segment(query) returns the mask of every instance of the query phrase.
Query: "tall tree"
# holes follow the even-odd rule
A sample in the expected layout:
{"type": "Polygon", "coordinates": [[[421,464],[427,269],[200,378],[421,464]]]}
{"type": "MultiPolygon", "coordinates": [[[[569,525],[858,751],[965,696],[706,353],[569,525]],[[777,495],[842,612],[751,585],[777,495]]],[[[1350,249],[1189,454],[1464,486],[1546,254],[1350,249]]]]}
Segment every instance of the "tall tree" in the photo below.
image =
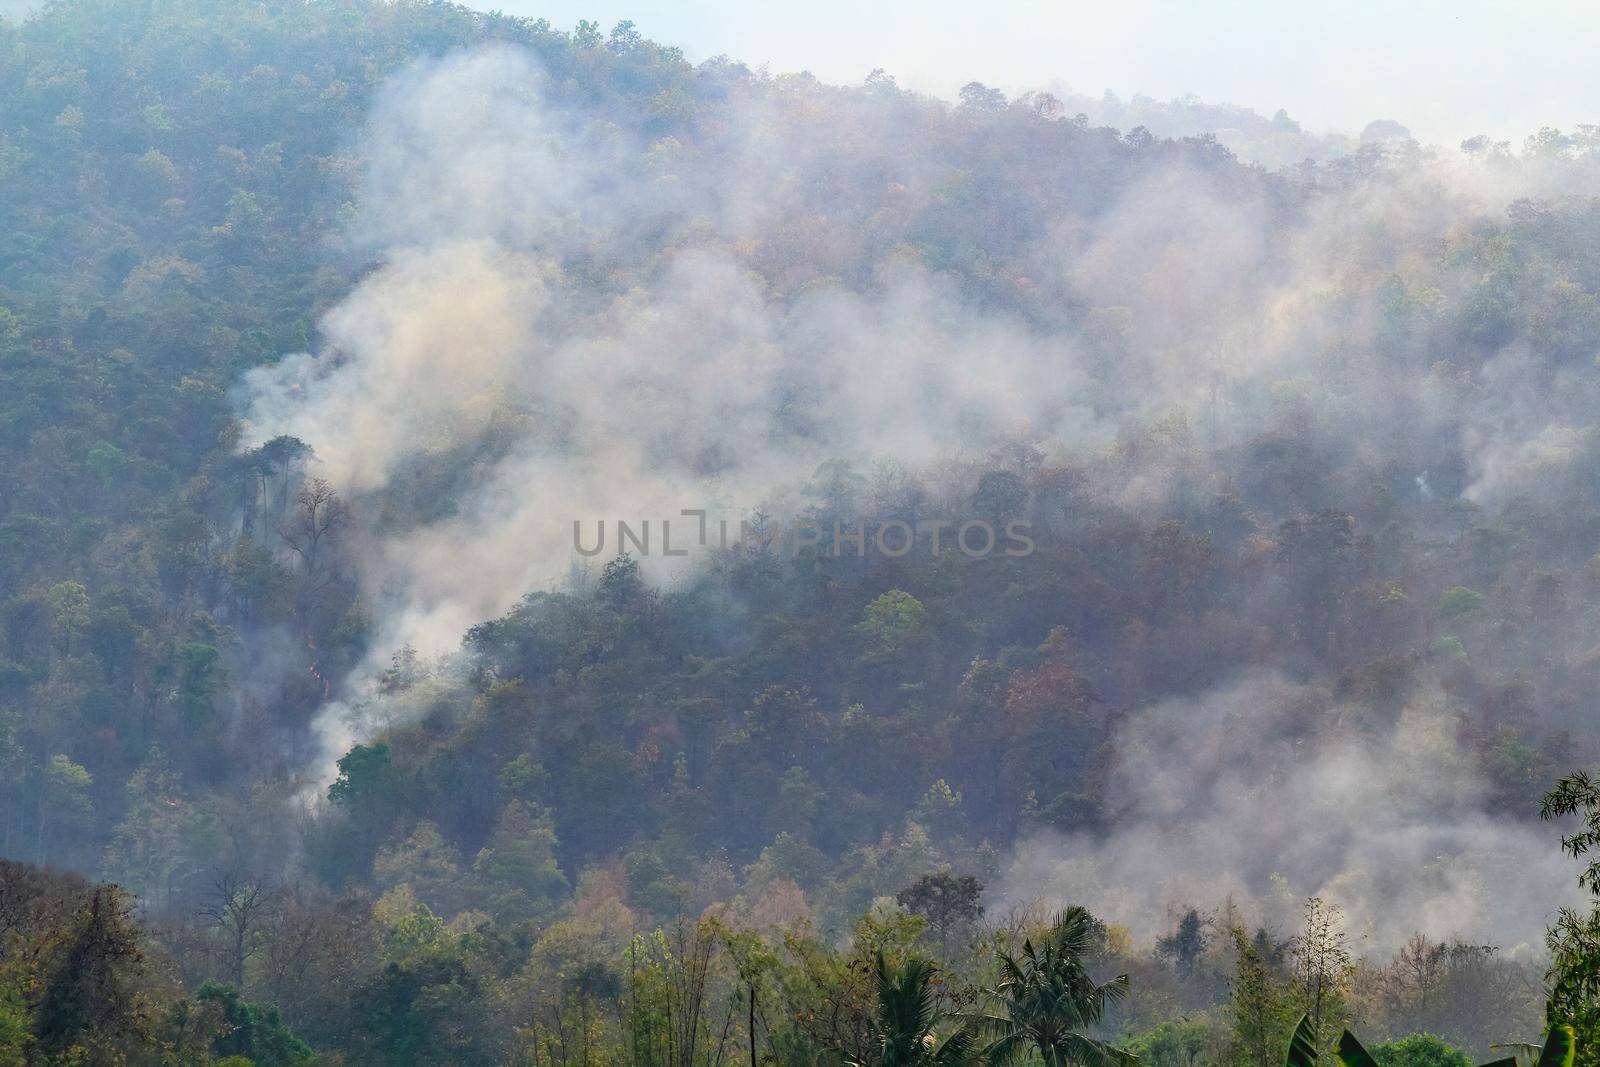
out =
{"type": "Polygon", "coordinates": [[[1098,984],[1083,962],[1099,935],[1100,925],[1086,909],[1075,905],[1062,912],[1037,944],[1027,938],[1018,955],[1002,950],[997,957],[1001,975],[993,995],[993,1010],[973,1021],[990,1037],[983,1053],[990,1063],[1005,1064],[1036,1056],[1048,1067],[1127,1067],[1135,1062],[1133,1055],[1090,1036],[1086,1031],[1102,1022],[1107,1006],[1125,997],[1130,984],[1126,974],[1098,984]]]}
{"type": "Polygon", "coordinates": [[[57,964],[46,979],[33,1023],[42,1063],[72,1062],[95,1067],[125,1064],[129,1051],[143,1046],[149,1041],[151,1020],[144,990],[144,963],[138,931],[130,918],[126,899],[113,887],[94,888],[57,964]]]}
{"type": "Polygon", "coordinates": [[[200,911],[217,936],[228,979],[237,990],[244,987],[246,963],[261,950],[267,910],[271,907],[272,895],[270,891],[232,871],[219,871],[213,877],[209,895],[200,911]]]}
{"type": "Polygon", "coordinates": [[[1352,967],[1346,939],[1342,909],[1317,897],[1311,897],[1304,907],[1302,930],[1293,943],[1295,975],[1303,1009],[1310,1020],[1315,1043],[1319,1049],[1323,1047],[1324,1036],[1342,1020],[1346,993],[1352,967]]]}
{"type": "Polygon", "coordinates": [[[1230,932],[1234,944],[1235,972],[1230,984],[1230,1007],[1233,1052],[1236,1062],[1254,1067],[1272,1067],[1284,1029],[1282,997],[1275,972],[1279,947],[1263,928],[1252,937],[1243,927],[1233,926],[1230,932]]]}
{"type": "Polygon", "coordinates": [[[1179,974],[1186,978],[1192,975],[1209,942],[1206,930],[1206,921],[1196,908],[1189,908],[1180,918],[1176,930],[1171,934],[1160,938],[1157,943],[1157,952],[1172,959],[1179,974]]]}
{"type": "Polygon", "coordinates": [[[955,876],[945,870],[925,875],[896,895],[896,900],[909,911],[926,919],[938,938],[941,958],[949,954],[948,937],[953,929],[976,920],[983,914],[982,895],[984,886],[973,876],[955,876]]]}
{"type": "Polygon", "coordinates": [[[877,1004],[873,1027],[873,1057],[852,1062],[852,1067],[957,1067],[978,1062],[979,1036],[964,1025],[941,1037],[937,1031],[946,1014],[939,1002],[939,981],[936,966],[929,960],[913,958],[895,964],[881,947],[872,962],[877,1004]]]}
{"type": "Polygon", "coordinates": [[[1578,1062],[1586,1067],[1600,1063],[1600,859],[1590,855],[1600,850],[1600,784],[1582,770],[1559,780],[1555,788],[1546,795],[1541,806],[1541,815],[1546,821],[1576,815],[1583,821],[1580,829],[1562,838],[1562,848],[1576,858],[1590,860],[1579,876],[1579,884],[1595,898],[1586,914],[1575,908],[1561,908],[1546,937],[1551,960],[1547,976],[1550,989],[1547,1012],[1549,1026],[1570,1025],[1577,1036],[1578,1062]]]}

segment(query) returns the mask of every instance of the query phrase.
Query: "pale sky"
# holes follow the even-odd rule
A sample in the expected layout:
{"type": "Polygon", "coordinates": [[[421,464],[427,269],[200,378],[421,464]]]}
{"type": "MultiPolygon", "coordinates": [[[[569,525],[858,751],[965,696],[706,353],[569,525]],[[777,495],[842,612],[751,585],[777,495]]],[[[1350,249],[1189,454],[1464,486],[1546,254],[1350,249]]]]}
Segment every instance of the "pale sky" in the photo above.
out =
{"type": "Polygon", "coordinates": [[[1240,0],[1122,0],[1101,4],[1040,0],[810,0],[793,3],[714,0],[502,0],[506,13],[549,18],[557,27],[571,28],[579,18],[595,19],[607,32],[618,19],[631,18],[646,36],[682,47],[693,62],[721,53],[780,73],[805,69],[830,82],[856,83],[877,66],[895,75],[901,85],[949,97],[966,81],[980,81],[1013,92],[1059,82],[1096,96],[1108,88],[1125,97],[1142,92],[1164,100],[1193,92],[1209,102],[1237,102],[1269,116],[1281,106],[1310,130],[1356,132],[1373,118],[1397,118],[1423,140],[1453,145],[1465,136],[1484,132],[1517,142],[1541,125],[1600,123],[1600,1],[1540,0],[1524,3],[1348,0],[1318,4],[1240,0]]]}

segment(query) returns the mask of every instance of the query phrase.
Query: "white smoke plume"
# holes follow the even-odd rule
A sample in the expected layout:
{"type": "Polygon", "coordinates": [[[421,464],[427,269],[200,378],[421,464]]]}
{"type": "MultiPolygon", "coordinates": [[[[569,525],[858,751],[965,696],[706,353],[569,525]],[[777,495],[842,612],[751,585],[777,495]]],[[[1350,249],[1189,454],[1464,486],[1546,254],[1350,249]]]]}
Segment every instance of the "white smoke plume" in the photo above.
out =
{"type": "Polygon", "coordinates": [[[1160,703],[1132,719],[1117,738],[1118,762],[1107,789],[1115,820],[1108,836],[1043,834],[1020,844],[996,894],[1003,902],[1087,903],[1098,915],[1150,936],[1165,930],[1181,907],[1217,908],[1230,898],[1257,922],[1290,934],[1303,901],[1314,894],[1341,906],[1348,917],[1353,949],[1382,954],[1419,931],[1436,940],[1488,941],[1515,952],[1537,951],[1557,907],[1581,902],[1573,863],[1561,855],[1557,828],[1494,817],[1485,812],[1486,782],[1460,737],[1461,725],[1445,697],[1435,691],[1411,702],[1392,723],[1372,723],[1357,708],[1341,707],[1322,692],[1269,675],[1250,677],[1199,699],[1160,703]]]}
{"type": "MultiPolygon", "coordinates": [[[[355,498],[364,524],[360,577],[378,622],[374,668],[403,643],[433,653],[455,648],[464,630],[556,580],[573,562],[572,522],[677,515],[682,508],[720,508],[735,519],[805,480],[822,459],[891,457],[914,468],[1011,439],[1056,455],[1107,449],[1124,427],[1178,409],[1194,414],[1205,436],[1182,480],[1171,463],[1130,467],[1113,493],[1126,507],[1161,507],[1180,481],[1218,479],[1217,457],[1277,418],[1309,419],[1353,461],[1396,457],[1426,470],[1438,451],[1461,450],[1472,497],[1489,502],[1529,470],[1572,469],[1582,443],[1560,428],[1548,385],[1460,390],[1420,357],[1415,377],[1391,379],[1370,279],[1396,279],[1417,316],[1473,278],[1409,261],[1411,251],[1502,210],[1513,196],[1557,181],[1540,169],[1512,175],[1440,159],[1396,178],[1331,187],[1296,208],[1176,163],[1133,183],[1100,218],[1035,218],[1027,274],[1006,282],[1051,303],[1088,309],[1070,329],[979,306],[904,246],[897,228],[966,179],[907,146],[928,103],[840,96],[809,83],[740,105],[702,147],[645,138],[553,103],[544,77],[524,54],[499,48],[417,65],[381,95],[360,150],[366,169],[358,212],[342,238],[377,265],[321,323],[321,347],[249,373],[239,393],[248,446],[288,433],[314,448],[318,473],[355,498]],[[869,270],[819,221],[810,200],[843,163],[887,195],[897,217],[868,219],[869,270]],[[448,468],[455,507],[443,515],[411,513],[403,502],[420,471],[448,468]]],[[[1309,703],[1337,713],[1281,679],[1253,679],[1230,691],[1137,714],[1121,739],[1119,830],[1107,841],[1039,839],[1020,850],[1003,895],[1071,897],[1150,930],[1174,899],[1270,898],[1275,873],[1292,893],[1324,892],[1347,906],[1363,934],[1389,942],[1414,930],[1533,939],[1556,901],[1507,887],[1569,884],[1550,835],[1491,819],[1442,705],[1426,701],[1376,732],[1348,720],[1295,734],[1290,719],[1309,703]]],[[[370,671],[319,716],[316,780],[326,782],[335,758],[378,725],[355,714],[370,671]]],[[[1511,384],[1528,356],[1514,344],[1497,361],[1511,384]]]]}
{"type": "Polygon", "coordinates": [[[687,205],[676,177],[655,175],[578,121],[539,105],[540,76],[519,53],[501,50],[453,58],[417,69],[386,94],[370,124],[364,204],[351,239],[374,245],[381,263],[321,324],[325,346],[248,374],[242,392],[250,445],[287,433],[314,447],[320,475],[356,495],[393,489],[417,463],[501,430],[513,439],[497,458],[474,470],[452,516],[380,536],[366,555],[368,587],[391,603],[381,647],[450,648],[468,625],[508,608],[524,591],[549,583],[572,561],[572,520],[678,514],[679,510],[731,502],[735,517],[832,456],[888,455],[918,463],[975,440],[1067,419],[1075,386],[1074,341],[967,311],[950,285],[911,265],[887,266],[879,293],[867,298],[827,284],[785,301],[775,300],[733,249],[751,212],[747,173],[687,205]],[[638,240],[638,230],[662,223],[658,195],[677,204],[670,225],[706,231],[666,252],[638,240]],[[608,278],[572,277],[575,260],[615,261],[608,278]]]}
{"type": "MultiPolygon", "coordinates": [[[[500,48],[418,66],[382,94],[360,152],[367,164],[360,209],[346,236],[380,263],[321,324],[323,347],[248,374],[241,391],[249,445],[286,433],[313,446],[322,476],[357,495],[391,489],[418,465],[494,433],[511,442],[471,476],[449,519],[387,534],[371,550],[370,588],[399,598],[384,644],[448,648],[465,628],[560,573],[569,561],[572,519],[669,513],[721,500],[747,509],[828,457],[891,456],[910,465],[1010,435],[1059,449],[1107,444],[1123,419],[1198,403],[1204,390],[1229,389],[1246,404],[1261,381],[1315,371],[1332,309],[1317,305],[1350,263],[1387,257],[1396,220],[1428,233],[1464,204],[1405,190],[1338,198],[1300,226],[1273,227],[1264,201],[1222,196],[1206,175],[1173,167],[1124,192],[1121,204],[1092,228],[1044,219],[1031,283],[1138,322],[1131,349],[1110,372],[1084,359],[1082,338],[976,309],[950,283],[891,250],[865,294],[824,276],[779,298],[749,248],[791,240],[799,184],[833,152],[858,150],[844,130],[822,147],[807,123],[753,107],[718,155],[690,162],[675,143],[647,143],[547,103],[542,76],[521,53],[500,48]],[[1365,245],[1344,248],[1351,210],[1372,214],[1365,245]]],[[[852,133],[864,140],[885,117],[868,112],[852,133]]],[[[899,175],[914,198],[921,165],[910,161],[899,175]]],[[[806,248],[804,262],[827,259],[827,248],[806,248]]]]}

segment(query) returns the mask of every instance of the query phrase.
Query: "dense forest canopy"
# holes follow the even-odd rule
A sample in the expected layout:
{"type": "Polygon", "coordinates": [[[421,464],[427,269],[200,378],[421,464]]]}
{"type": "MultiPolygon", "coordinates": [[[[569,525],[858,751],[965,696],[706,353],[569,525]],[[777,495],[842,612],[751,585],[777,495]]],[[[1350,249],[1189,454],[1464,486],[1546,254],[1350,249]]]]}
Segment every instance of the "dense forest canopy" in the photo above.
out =
{"type": "Polygon", "coordinates": [[[1274,1062],[1302,1010],[1324,1044],[1356,1025],[1384,1067],[1452,1065],[1542,1033],[1545,1010],[1591,1034],[1599,1018],[1588,894],[1550,819],[1594,815],[1596,791],[1568,774],[1600,757],[1593,707],[1600,650],[1600,136],[1593,127],[1433,149],[1386,120],[1341,139],[1237,108],[1002,93],[973,82],[950,103],[904,91],[883,71],[847,87],[718,58],[696,65],[624,22],[605,32],[409,0],[65,0],[0,26],[0,1063],[723,1063],[908,1063],[1024,1032],[1037,982],[1083,989],[1072,1062],[1120,1062],[1109,1041],[1163,1067],[1274,1062]],[[961,552],[960,527],[1026,531],[1028,552],[961,552]],[[889,522],[913,535],[903,554],[871,536],[889,522]],[[619,522],[657,538],[619,552],[619,522]]]}

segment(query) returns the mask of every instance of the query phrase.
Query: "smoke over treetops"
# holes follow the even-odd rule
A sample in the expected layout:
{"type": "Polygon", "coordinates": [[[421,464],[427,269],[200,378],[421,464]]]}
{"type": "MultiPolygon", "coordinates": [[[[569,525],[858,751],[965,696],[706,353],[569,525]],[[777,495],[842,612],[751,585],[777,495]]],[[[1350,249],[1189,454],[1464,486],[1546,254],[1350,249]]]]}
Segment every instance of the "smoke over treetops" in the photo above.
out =
{"type": "MultiPolygon", "coordinates": [[[[1519,143],[1419,144],[1397,120],[1499,132],[1490,113],[1449,122],[1413,101],[1350,137],[1233,105],[964,87],[948,101],[918,95],[881,70],[848,86],[685,54],[624,22],[607,32],[432,1],[55,0],[0,33],[0,815],[0,1061],[452,1063],[871,1063],[975,1036],[949,1007],[991,1003],[1039,1033],[1112,1042],[1150,1067],[1271,1064],[1303,1009],[1328,1048],[1346,1026],[1383,1062],[1477,1063],[1566,1019],[1590,1048],[1600,1028],[1588,987],[1600,917],[1578,878],[1600,751],[1600,131],[1541,128],[1519,143]],[[1115,1006],[1006,1001],[1025,943],[1045,948],[1051,981],[1130,979],[1115,1006]]],[[[1382,14],[1388,48],[1429,61],[1455,49],[1382,14]]],[[[1571,33],[1540,54],[1546,82],[1578,68],[1571,33]]],[[[1536,35],[1522,12],[1500,14],[1493,50],[1536,35]]],[[[1239,18],[1196,12],[1209,35],[1239,18]]]]}
{"type": "MultiPolygon", "coordinates": [[[[1452,538],[1482,511],[1587,492],[1594,451],[1593,299],[1552,291],[1526,313],[1493,304],[1494,255],[1476,237],[1498,226],[1546,226],[1526,197],[1593,191],[1594,168],[1581,160],[1472,158],[1402,145],[1291,173],[1241,166],[1204,138],[1140,153],[1026,99],[999,109],[951,108],[878,85],[839,90],[804,79],[728,80],[726,96],[684,135],[657,135],[648,116],[596,115],[573,101],[523,52],[495,48],[417,64],[382,91],[357,149],[363,168],[354,215],[334,241],[374,266],[320,324],[317,348],[247,373],[237,393],[251,448],[288,434],[315,450],[309,470],[349,496],[361,523],[355,561],[378,625],[372,666],[353,676],[323,717],[322,779],[374,711],[373,678],[401,644],[436,655],[572,566],[572,521],[800,508],[819,464],[837,458],[874,475],[860,513],[894,514],[893,469],[935,500],[964,501],[982,470],[1074,470],[1080,499],[1046,521],[1068,538],[1087,508],[1154,523],[1231,492],[1254,493],[1262,530],[1359,494],[1367,527],[1383,530],[1383,508],[1420,536],[1452,538]],[[930,250],[961,243],[966,229],[1009,252],[983,273],[943,266],[930,250]],[[1317,478],[1284,485],[1264,512],[1263,450],[1279,447],[1317,478]],[[1003,136],[1015,149],[996,159],[985,144],[1003,136]]],[[[1073,898],[1151,932],[1179,902],[1250,899],[1276,922],[1283,900],[1320,892],[1346,906],[1360,935],[1393,945],[1415,930],[1533,942],[1569,880],[1546,829],[1491,807],[1485,769],[1461,736],[1461,691],[1433,680],[1376,720],[1301,655],[1189,692],[1127,705],[1112,735],[1103,821],[1078,833],[1044,829],[1018,844],[997,890],[1003,898],[1073,898]]],[[[1546,729],[1592,730],[1545,708],[1546,729]]],[[[1267,583],[1252,595],[1294,598],[1293,590],[1267,583]]]]}

